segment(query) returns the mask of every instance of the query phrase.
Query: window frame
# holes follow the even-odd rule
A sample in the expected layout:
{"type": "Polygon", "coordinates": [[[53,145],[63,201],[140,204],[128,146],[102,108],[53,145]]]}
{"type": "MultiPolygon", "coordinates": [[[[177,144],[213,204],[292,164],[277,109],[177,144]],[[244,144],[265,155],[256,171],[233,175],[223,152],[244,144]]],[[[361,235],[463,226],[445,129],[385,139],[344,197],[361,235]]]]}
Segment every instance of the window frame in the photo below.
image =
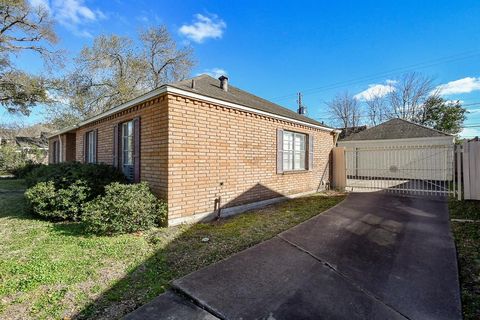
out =
{"type": "Polygon", "coordinates": [[[283,142],[282,149],[282,164],[283,172],[297,172],[308,171],[308,143],[309,135],[305,133],[287,130],[282,130],[282,138],[283,142]],[[303,138],[299,141],[304,143],[296,144],[297,140],[295,139],[300,137],[303,138]],[[299,161],[297,164],[297,158],[299,161]]]}
{"type": "Polygon", "coordinates": [[[56,164],[60,162],[59,159],[59,141],[54,139],[52,147],[53,149],[53,159],[52,163],[55,164],[56,164]]]}
{"type": "Polygon", "coordinates": [[[91,163],[95,164],[97,162],[96,155],[96,147],[97,149],[96,140],[96,134],[95,130],[92,130],[85,133],[85,144],[86,142],[85,151],[86,155],[85,156],[86,163],[91,163]]]}
{"type": "Polygon", "coordinates": [[[128,180],[135,181],[135,174],[134,170],[135,166],[135,161],[134,157],[135,149],[134,143],[135,145],[134,119],[120,123],[120,132],[119,136],[120,140],[119,146],[120,152],[120,161],[119,161],[122,172],[124,173],[128,180]],[[128,166],[129,170],[126,170],[128,166]]]}

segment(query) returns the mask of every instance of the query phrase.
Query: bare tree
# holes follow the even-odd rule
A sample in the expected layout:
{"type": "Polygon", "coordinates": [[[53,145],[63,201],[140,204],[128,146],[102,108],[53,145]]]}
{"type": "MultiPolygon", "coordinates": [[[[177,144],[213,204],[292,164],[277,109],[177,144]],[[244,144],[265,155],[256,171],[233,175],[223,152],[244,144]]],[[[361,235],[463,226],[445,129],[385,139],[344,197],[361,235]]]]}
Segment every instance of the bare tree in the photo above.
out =
{"type": "Polygon", "coordinates": [[[8,1],[2,1],[0,5],[0,52],[3,54],[17,53],[28,50],[37,52],[46,58],[54,52],[44,45],[46,43],[53,44],[57,42],[57,37],[53,29],[53,24],[48,11],[45,7],[39,6],[32,6],[24,0],[12,0],[8,1]]]}
{"type": "Polygon", "coordinates": [[[133,43],[131,39],[114,35],[109,36],[101,35],[95,39],[92,47],[84,47],[76,59],[77,70],[68,76],[69,86],[72,90],[67,93],[68,101],[80,110],[84,116],[90,116],[104,111],[129,100],[143,93],[146,89],[143,83],[146,76],[146,63],[137,57],[133,43]]]}
{"type": "Polygon", "coordinates": [[[148,29],[140,32],[140,41],[135,41],[129,38],[115,35],[103,35],[96,38],[91,47],[85,47],[76,59],[76,69],[66,76],[63,86],[57,93],[58,102],[64,102],[54,108],[49,108],[50,119],[58,126],[65,126],[98,114],[156,88],[166,83],[183,79],[189,74],[194,63],[192,48],[177,49],[176,44],[171,38],[165,26],[148,29]]]}
{"type": "Polygon", "coordinates": [[[193,50],[189,47],[178,49],[176,43],[172,39],[166,27],[160,26],[147,29],[140,32],[140,38],[143,44],[143,57],[148,65],[147,81],[150,88],[156,88],[167,82],[182,80],[187,77],[194,64],[193,57],[193,50]]]}
{"type": "Polygon", "coordinates": [[[399,118],[416,122],[421,122],[424,112],[424,103],[430,96],[434,87],[433,84],[433,79],[422,75],[414,72],[403,75],[393,85],[394,89],[387,96],[387,100],[390,105],[388,116],[390,118],[399,118]]]}
{"type": "Polygon", "coordinates": [[[329,109],[332,114],[332,118],[336,124],[344,128],[353,127],[358,126],[361,116],[361,107],[359,101],[346,91],[343,93],[338,95],[331,101],[327,103],[329,109]]]}
{"type": "Polygon", "coordinates": [[[18,136],[35,137],[40,137],[42,133],[53,131],[47,124],[39,123],[31,125],[20,122],[0,123],[0,139],[13,139],[18,136]]]}
{"type": "Polygon", "coordinates": [[[32,106],[39,102],[45,102],[49,100],[46,90],[48,83],[47,79],[18,69],[12,61],[12,56],[17,56],[24,52],[34,52],[38,54],[47,62],[51,62],[58,56],[58,52],[52,50],[51,46],[57,42],[57,37],[53,29],[53,25],[47,9],[41,6],[33,6],[25,0],[10,0],[0,2],[0,104],[12,113],[20,113],[28,115],[32,106]]]}
{"type": "Polygon", "coordinates": [[[365,103],[367,111],[367,115],[370,123],[375,126],[387,119],[388,110],[386,98],[378,93],[377,95],[373,95],[366,99],[365,103]]]}

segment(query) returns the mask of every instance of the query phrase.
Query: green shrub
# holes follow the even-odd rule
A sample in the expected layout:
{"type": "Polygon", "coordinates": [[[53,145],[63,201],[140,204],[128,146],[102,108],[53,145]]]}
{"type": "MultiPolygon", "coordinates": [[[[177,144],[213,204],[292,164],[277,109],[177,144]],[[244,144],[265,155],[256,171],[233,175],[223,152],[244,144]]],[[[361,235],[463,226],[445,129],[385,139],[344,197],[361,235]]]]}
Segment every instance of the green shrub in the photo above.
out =
{"type": "Polygon", "coordinates": [[[37,163],[31,160],[27,160],[24,164],[17,167],[11,170],[11,173],[17,178],[23,179],[24,178],[28,176],[33,170],[42,166],[44,166],[43,164],[37,163]]]}
{"type": "Polygon", "coordinates": [[[25,181],[28,188],[25,194],[32,212],[41,216],[52,219],[63,220],[78,220],[83,212],[83,205],[96,197],[104,194],[105,190],[105,186],[112,182],[125,182],[125,177],[122,172],[111,166],[104,164],[85,164],[77,162],[63,163],[37,166],[25,175],[25,181]]]}
{"type": "Polygon", "coordinates": [[[57,189],[55,185],[52,181],[44,182],[40,182],[26,191],[25,196],[30,207],[33,213],[48,219],[57,220],[78,220],[82,212],[82,207],[90,192],[89,187],[81,180],[79,180],[74,182],[67,187],[62,189],[57,189]]]}
{"type": "Polygon", "coordinates": [[[85,164],[78,162],[67,162],[57,164],[43,165],[33,169],[31,172],[26,175],[25,180],[27,187],[31,187],[40,182],[53,182],[57,190],[67,188],[76,181],[81,180],[88,186],[90,191],[86,200],[90,200],[104,193],[104,187],[113,182],[126,182],[124,174],[118,169],[106,164],[85,164]]]}
{"type": "Polygon", "coordinates": [[[32,169],[34,166],[38,166],[46,157],[46,151],[42,150],[38,148],[33,148],[27,151],[19,149],[16,145],[12,144],[5,144],[0,146],[0,172],[5,173],[12,174],[20,178],[24,178],[21,175],[32,169]]]}
{"type": "Polygon", "coordinates": [[[82,220],[85,224],[88,231],[98,234],[105,234],[128,233],[148,229],[156,225],[163,224],[165,220],[167,212],[166,204],[157,199],[155,195],[151,193],[147,183],[143,182],[138,184],[127,184],[113,183],[105,187],[105,195],[98,197],[85,205],[82,220]]]}

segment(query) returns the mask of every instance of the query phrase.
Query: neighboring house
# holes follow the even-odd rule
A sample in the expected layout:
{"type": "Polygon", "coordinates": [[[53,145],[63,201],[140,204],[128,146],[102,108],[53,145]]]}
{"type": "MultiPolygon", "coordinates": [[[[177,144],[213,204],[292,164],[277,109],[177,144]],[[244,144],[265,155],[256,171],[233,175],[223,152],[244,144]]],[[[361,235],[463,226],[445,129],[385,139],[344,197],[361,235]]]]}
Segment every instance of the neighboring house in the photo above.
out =
{"type": "Polygon", "coordinates": [[[15,147],[18,153],[24,154],[27,159],[40,163],[48,164],[48,135],[46,132],[42,132],[39,137],[25,136],[20,136],[0,137],[0,145],[10,145],[15,147]]]}
{"type": "Polygon", "coordinates": [[[121,169],[132,182],[147,181],[155,194],[168,201],[168,219],[169,225],[198,220],[217,214],[226,215],[246,210],[253,204],[266,204],[282,198],[322,190],[330,181],[330,155],[338,130],[326,126],[321,123],[229,85],[228,78],[222,76],[218,80],[206,75],[162,86],[146,94],[83,122],[74,127],[64,129],[50,137],[50,162],[75,161],[110,164],[121,169]]]}
{"type": "Polygon", "coordinates": [[[19,136],[15,137],[15,141],[18,147],[23,150],[27,151],[33,149],[49,150],[48,149],[48,134],[43,132],[42,132],[40,136],[41,137],[19,136]]]}
{"type": "Polygon", "coordinates": [[[410,179],[445,180],[446,167],[449,165],[447,159],[452,159],[453,155],[454,136],[449,134],[401,119],[392,119],[381,124],[351,135],[338,141],[337,146],[346,148],[347,176],[352,177],[367,177],[371,176],[404,179],[410,179]]]}
{"type": "Polygon", "coordinates": [[[42,132],[40,137],[25,137],[19,136],[15,138],[16,143],[19,148],[26,156],[30,160],[41,163],[48,164],[48,138],[46,133],[42,132]]]}
{"type": "Polygon", "coordinates": [[[339,140],[343,140],[347,137],[353,134],[363,131],[367,129],[367,126],[365,125],[361,126],[358,126],[342,128],[338,128],[338,130],[342,130],[341,131],[339,135],[339,140]]]}

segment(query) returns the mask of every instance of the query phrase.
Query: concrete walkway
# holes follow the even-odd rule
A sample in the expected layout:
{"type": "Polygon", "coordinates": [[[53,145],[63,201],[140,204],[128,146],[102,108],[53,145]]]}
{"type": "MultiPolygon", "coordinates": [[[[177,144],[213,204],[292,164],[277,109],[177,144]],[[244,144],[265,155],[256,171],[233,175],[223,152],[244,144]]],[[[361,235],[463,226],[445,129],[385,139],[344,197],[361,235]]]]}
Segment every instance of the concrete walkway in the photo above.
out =
{"type": "Polygon", "coordinates": [[[447,205],[444,201],[392,196],[380,193],[350,194],[347,199],[337,206],[271,239],[210,266],[174,281],[173,286],[178,295],[169,292],[127,316],[127,319],[242,319],[461,319],[460,299],[455,249],[449,226],[447,205]]]}

